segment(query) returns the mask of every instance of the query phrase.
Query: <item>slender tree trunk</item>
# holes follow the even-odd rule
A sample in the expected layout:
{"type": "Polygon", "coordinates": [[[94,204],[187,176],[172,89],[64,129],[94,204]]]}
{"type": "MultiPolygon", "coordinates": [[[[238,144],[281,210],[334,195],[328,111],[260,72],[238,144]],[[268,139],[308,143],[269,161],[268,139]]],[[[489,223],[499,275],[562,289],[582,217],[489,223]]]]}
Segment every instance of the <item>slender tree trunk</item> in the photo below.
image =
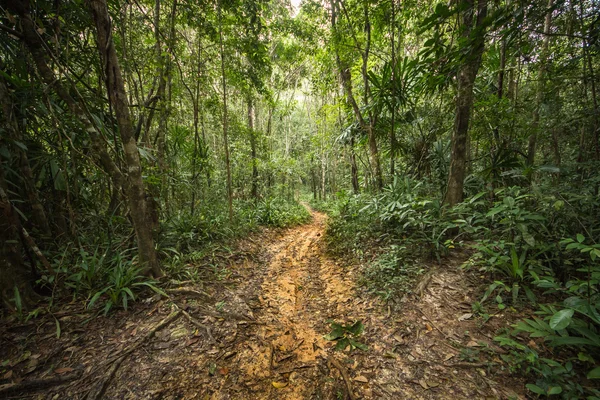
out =
{"type": "Polygon", "coordinates": [[[358,175],[358,169],[356,159],[355,149],[354,138],[352,138],[350,144],[350,155],[351,173],[353,190],[354,194],[359,194],[360,190],[358,175]]]}
{"type": "Polygon", "coordinates": [[[475,0],[464,0],[468,6],[461,14],[462,37],[471,42],[469,52],[459,69],[457,79],[456,110],[454,128],[452,140],[452,147],[447,189],[444,202],[452,207],[463,200],[463,193],[466,164],[469,122],[473,100],[473,87],[480,65],[485,43],[484,42],[484,31],[475,32],[474,37],[470,38],[475,30],[484,30],[481,26],[487,13],[487,0],[477,0],[477,13],[475,18],[475,0]]]}
{"type": "MultiPolygon", "coordinates": [[[[504,83],[506,64],[506,39],[503,38],[502,40],[500,52],[500,67],[498,72],[497,81],[497,97],[499,103],[502,100],[504,92],[504,83]]],[[[496,147],[500,145],[500,134],[498,124],[494,128],[494,138],[496,143],[496,147]]]]}
{"type": "Polygon", "coordinates": [[[112,28],[107,6],[106,0],[88,0],[96,27],[99,52],[106,72],[106,85],[108,96],[115,113],[122,143],[128,175],[128,181],[126,186],[127,198],[137,239],[140,265],[146,273],[156,276],[162,275],[155,250],[151,227],[148,220],[146,199],[142,175],[142,171],[137,144],[135,138],[125,88],[117,55],[112,36],[112,28]]]}
{"type": "MultiPolygon", "coordinates": [[[[367,133],[369,146],[371,172],[375,178],[375,186],[377,190],[381,189],[383,185],[382,173],[379,158],[379,156],[373,123],[373,118],[367,123],[362,114],[354,96],[352,86],[352,78],[350,68],[341,61],[337,45],[334,45],[336,53],[336,61],[342,83],[347,99],[351,106],[361,129],[367,133]]],[[[365,2],[365,31],[368,37],[367,43],[364,53],[361,54],[363,58],[362,72],[365,84],[365,101],[368,101],[368,88],[367,67],[370,44],[370,23],[368,17],[368,9],[365,2]]],[[[337,4],[336,0],[331,0],[331,22],[333,34],[337,37],[337,4]]]]}
{"type": "Polygon", "coordinates": [[[227,104],[227,88],[225,70],[225,60],[223,36],[223,26],[221,6],[220,1],[218,7],[219,29],[220,59],[221,59],[221,76],[223,103],[223,118],[222,122],[225,158],[227,186],[229,220],[233,222],[233,196],[230,161],[230,156],[228,142],[228,127],[227,104]]]}
{"type": "Polygon", "coordinates": [[[550,41],[550,33],[552,17],[552,8],[555,0],[548,0],[547,9],[544,26],[544,36],[540,56],[540,66],[538,71],[535,107],[533,112],[531,128],[532,132],[529,137],[528,142],[527,165],[530,166],[534,165],[537,140],[537,136],[539,128],[540,110],[543,101],[545,88],[545,78],[547,65],[549,41],[550,41]]]}
{"type": "Polygon", "coordinates": [[[391,58],[392,72],[391,76],[392,84],[392,103],[391,118],[390,141],[390,178],[393,183],[395,172],[396,139],[395,134],[396,101],[396,65],[395,42],[395,33],[396,15],[395,0],[391,0],[391,36],[390,40],[391,52],[391,58]]]}
{"type": "Polygon", "coordinates": [[[250,137],[251,153],[252,171],[251,194],[254,200],[258,200],[258,169],[257,160],[256,137],[256,133],[254,129],[255,110],[252,97],[249,95],[247,99],[247,108],[248,128],[250,137]]]}
{"type": "MultiPolygon", "coordinates": [[[[369,121],[367,125],[367,130],[371,163],[375,176],[375,187],[379,192],[383,187],[383,177],[381,165],[375,133],[375,120],[376,118],[370,110],[369,113],[369,121]]],[[[366,38],[365,49],[363,55],[363,62],[361,70],[363,76],[364,92],[363,98],[364,106],[368,108],[370,95],[370,87],[368,77],[368,60],[370,55],[371,37],[371,27],[369,15],[369,8],[368,1],[364,1],[363,4],[364,17],[365,21],[364,29],[366,38]]]]}

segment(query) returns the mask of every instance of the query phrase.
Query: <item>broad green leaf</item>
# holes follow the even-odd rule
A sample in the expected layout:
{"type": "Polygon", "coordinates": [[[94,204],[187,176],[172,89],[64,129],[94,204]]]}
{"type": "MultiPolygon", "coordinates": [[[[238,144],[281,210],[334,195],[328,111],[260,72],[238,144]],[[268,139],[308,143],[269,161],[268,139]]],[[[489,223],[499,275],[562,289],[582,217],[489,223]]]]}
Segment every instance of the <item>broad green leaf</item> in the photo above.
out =
{"type": "Polygon", "coordinates": [[[553,315],[550,320],[549,324],[552,329],[557,330],[565,329],[571,322],[572,317],[575,311],[571,309],[563,309],[553,315]]]}
{"type": "Polygon", "coordinates": [[[549,388],[547,393],[549,394],[547,395],[553,395],[562,393],[562,387],[558,386],[553,386],[549,388]]]}
{"type": "Polygon", "coordinates": [[[331,341],[336,340],[344,336],[344,328],[339,325],[333,329],[330,333],[324,336],[324,339],[327,340],[331,341]]]}
{"type": "Polygon", "coordinates": [[[596,367],[588,372],[587,377],[589,379],[600,379],[600,367],[596,367]]]}
{"type": "Polygon", "coordinates": [[[578,234],[576,235],[578,243],[583,243],[585,239],[584,235],[580,234],[578,234]]]}
{"type": "Polygon", "coordinates": [[[546,393],[543,389],[538,386],[534,384],[526,384],[527,389],[537,394],[540,394],[545,395],[546,393]]]}
{"type": "Polygon", "coordinates": [[[342,351],[346,349],[350,344],[350,342],[348,338],[342,338],[342,339],[338,341],[335,347],[336,350],[342,351]]]}
{"type": "Polygon", "coordinates": [[[364,325],[363,325],[361,320],[357,320],[352,326],[348,328],[348,331],[354,335],[360,335],[364,330],[364,325]]]}

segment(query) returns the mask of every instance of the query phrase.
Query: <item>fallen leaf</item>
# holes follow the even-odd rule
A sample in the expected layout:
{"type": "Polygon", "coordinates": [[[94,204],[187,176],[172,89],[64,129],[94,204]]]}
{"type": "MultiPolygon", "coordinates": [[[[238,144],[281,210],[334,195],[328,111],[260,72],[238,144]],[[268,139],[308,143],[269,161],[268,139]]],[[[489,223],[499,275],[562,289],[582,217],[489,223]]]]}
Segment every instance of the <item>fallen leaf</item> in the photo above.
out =
{"type": "Polygon", "coordinates": [[[274,382],[276,381],[272,382],[272,386],[279,389],[279,388],[283,388],[287,386],[288,384],[288,382],[274,382]]]}
{"type": "Polygon", "coordinates": [[[226,367],[221,367],[223,368],[219,368],[218,373],[219,371],[219,374],[223,375],[227,375],[229,373],[229,369],[226,367]]]}
{"type": "Polygon", "coordinates": [[[466,346],[469,347],[478,347],[480,346],[477,342],[473,341],[469,341],[466,346]]]}
{"type": "Polygon", "coordinates": [[[425,390],[429,389],[429,387],[426,381],[422,379],[418,382],[425,390]]]}
{"type": "Polygon", "coordinates": [[[439,383],[438,382],[430,381],[426,381],[426,385],[427,384],[429,388],[434,388],[439,386],[439,383]]]}
{"type": "Polygon", "coordinates": [[[354,381],[355,381],[363,383],[368,383],[368,379],[365,377],[361,375],[356,377],[355,376],[354,381]]]}
{"type": "Polygon", "coordinates": [[[70,372],[71,372],[75,369],[69,367],[65,367],[63,368],[58,368],[54,370],[54,373],[61,375],[70,372]]]}
{"type": "Polygon", "coordinates": [[[13,372],[14,371],[10,370],[3,375],[3,379],[10,379],[12,377],[13,373],[13,372]]]}
{"type": "Polygon", "coordinates": [[[458,318],[458,321],[464,321],[469,319],[473,317],[473,314],[471,313],[467,313],[462,315],[458,318]]]}
{"type": "Polygon", "coordinates": [[[428,331],[432,331],[433,329],[433,327],[428,323],[425,324],[428,331]]]}
{"type": "Polygon", "coordinates": [[[404,339],[400,336],[398,335],[394,335],[393,338],[398,342],[400,343],[398,344],[402,344],[404,343],[404,339]]]}

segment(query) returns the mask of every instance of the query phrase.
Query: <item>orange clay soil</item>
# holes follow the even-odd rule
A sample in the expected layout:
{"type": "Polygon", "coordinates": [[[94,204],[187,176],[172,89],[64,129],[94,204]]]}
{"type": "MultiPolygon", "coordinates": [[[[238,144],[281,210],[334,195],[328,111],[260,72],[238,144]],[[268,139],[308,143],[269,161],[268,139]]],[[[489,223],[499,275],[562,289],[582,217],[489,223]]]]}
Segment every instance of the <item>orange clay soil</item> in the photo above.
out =
{"type": "MultiPolygon", "coordinates": [[[[282,231],[268,231],[240,242],[234,254],[217,256],[210,263],[228,268],[202,283],[171,283],[168,299],[148,298],[128,311],[91,319],[78,306],[58,317],[63,332],[57,340],[55,319],[47,318],[20,326],[6,325],[1,327],[0,360],[10,360],[0,387],[0,398],[65,399],[69,398],[158,399],[479,399],[523,398],[523,381],[509,375],[494,350],[501,351],[492,341],[495,330],[508,324],[515,316],[498,314],[485,324],[469,315],[481,279],[458,268],[467,256],[458,253],[446,260],[430,274],[420,292],[388,304],[370,294],[358,282],[362,266],[348,265],[325,254],[323,240],[326,215],[314,211],[312,223],[282,231]],[[322,338],[330,331],[329,320],[345,324],[361,319],[366,329],[359,339],[369,350],[334,351],[335,343],[322,338]],[[163,328],[158,324],[169,316],[170,320],[163,328]],[[26,388],[29,381],[39,386],[26,388]],[[55,382],[63,377],[68,382],[55,382]]],[[[202,272],[208,267],[188,266],[202,272]]]]}

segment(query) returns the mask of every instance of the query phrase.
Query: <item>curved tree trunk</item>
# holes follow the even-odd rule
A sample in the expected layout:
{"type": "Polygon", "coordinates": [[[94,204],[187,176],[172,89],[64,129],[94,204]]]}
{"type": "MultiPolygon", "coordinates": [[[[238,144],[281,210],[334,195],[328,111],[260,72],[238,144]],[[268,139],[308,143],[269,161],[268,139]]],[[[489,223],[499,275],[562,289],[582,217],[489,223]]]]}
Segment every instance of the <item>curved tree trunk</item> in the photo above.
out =
{"type": "Polygon", "coordinates": [[[146,273],[158,276],[162,275],[155,250],[151,227],[148,220],[145,191],[142,176],[142,172],[138,149],[130,114],[128,101],[115,47],[112,38],[112,28],[107,6],[106,0],[88,0],[96,27],[99,52],[106,72],[106,83],[109,100],[115,112],[123,147],[128,174],[126,189],[128,202],[137,239],[140,265],[146,273]]]}

